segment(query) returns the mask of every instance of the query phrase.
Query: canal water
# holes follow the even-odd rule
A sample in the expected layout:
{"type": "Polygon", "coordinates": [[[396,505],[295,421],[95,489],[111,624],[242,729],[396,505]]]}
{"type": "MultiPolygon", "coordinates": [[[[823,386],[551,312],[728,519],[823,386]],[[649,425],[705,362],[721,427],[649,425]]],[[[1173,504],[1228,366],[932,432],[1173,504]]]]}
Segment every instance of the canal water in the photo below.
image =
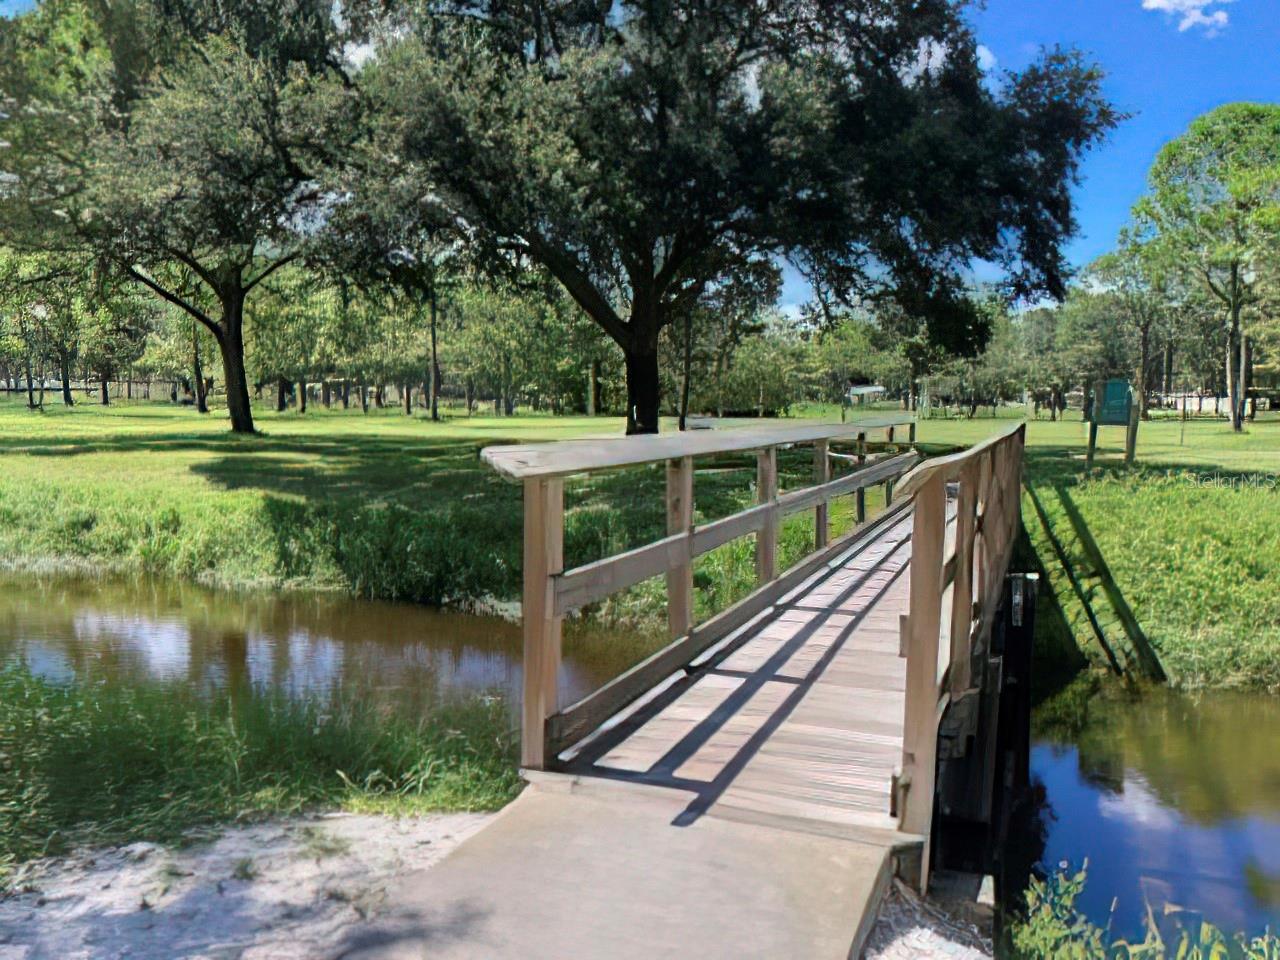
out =
{"type": "MultiPolygon", "coordinates": [[[[501,618],[435,610],[415,605],[356,600],[330,595],[223,592],[169,581],[0,577],[0,664],[19,662],[39,676],[58,683],[85,677],[107,682],[159,681],[211,692],[235,686],[278,690],[299,698],[361,697],[393,710],[422,711],[447,698],[501,694],[517,705],[521,686],[520,625],[501,618]]],[[[563,703],[570,703],[617,675],[642,656],[649,640],[629,633],[582,629],[567,623],[560,686],[563,703]]]]}
{"type": "Polygon", "coordinates": [[[1031,768],[1041,807],[1029,834],[1044,847],[1039,856],[1041,869],[1077,868],[1088,858],[1088,882],[1078,906],[1096,923],[1127,937],[1139,936],[1148,905],[1158,919],[1169,906],[1193,910],[1224,931],[1260,935],[1268,925],[1280,930],[1280,699],[1263,694],[1215,693],[1191,695],[1160,689],[1139,695],[1103,689],[1084,699],[1070,717],[1057,716],[1034,724],[1031,768]]]}
{"type": "MultiPolygon", "coordinates": [[[[1260,694],[1184,695],[1161,689],[1138,696],[1105,688],[1075,699],[1072,710],[1037,714],[1030,759],[1038,803],[1028,828],[1028,857],[1047,870],[1089,862],[1089,878],[1081,905],[1093,920],[1127,936],[1137,935],[1148,904],[1159,914],[1166,904],[1195,909],[1224,930],[1260,933],[1267,924],[1280,929],[1280,699],[1260,694]]],[[[18,662],[50,681],[163,682],[215,693],[232,685],[308,698],[360,696],[393,710],[422,712],[448,697],[497,694],[517,703],[521,682],[519,626],[507,620],[330,596],[223,592],[167,581],[0,577],[0,664],[18,662]]],[[[561,679],[562,703],[572,702],[617,675],[654,647],[655,638],[570,624],[566,629],[561,679]]]]}

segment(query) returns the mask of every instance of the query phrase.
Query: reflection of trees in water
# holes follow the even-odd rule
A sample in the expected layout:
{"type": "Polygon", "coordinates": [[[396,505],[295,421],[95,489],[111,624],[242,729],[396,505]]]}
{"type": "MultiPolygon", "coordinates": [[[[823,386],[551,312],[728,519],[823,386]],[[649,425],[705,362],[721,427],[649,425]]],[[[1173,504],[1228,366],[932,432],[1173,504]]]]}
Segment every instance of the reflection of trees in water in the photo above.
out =
{"type": "MultiPolygon", "coordinates": [[[[447,696],[520,690],[520,630],[518,624],[494,618],[326,595],[279,595],[219,592],[187,584],[151,580],[101,581],[0,579],[0,661],[10,652],[38,653],[63,681],[67,673],[123,681],[154,679],[179,681],[208,692],[230,690],[234,696],[265,687],[298,697],[327,698],[337,695],[371,698],[422,712],[447,696]]],[[[566,629],[564,687],[567,696],[578,697],[608,681],[652,650],[651,641],[633,630],[606,631],[577,622],[566,629]]]]}
{"type": "Polygon", "coordinates": [[[1271,746],[1280,741],[1280,701],[1264,695],[1217,692],[1194,696],[1157,688],[1138,698],[1101,697],[1090,709],[1089,720],[1076,740],[1082,776],[1093,784],[1121,793],[1126,774],[1138,774],[1163,804],[1204,826],[1254,815],[1275,816],[1280,807],[1280,756],[1271,746]]]}

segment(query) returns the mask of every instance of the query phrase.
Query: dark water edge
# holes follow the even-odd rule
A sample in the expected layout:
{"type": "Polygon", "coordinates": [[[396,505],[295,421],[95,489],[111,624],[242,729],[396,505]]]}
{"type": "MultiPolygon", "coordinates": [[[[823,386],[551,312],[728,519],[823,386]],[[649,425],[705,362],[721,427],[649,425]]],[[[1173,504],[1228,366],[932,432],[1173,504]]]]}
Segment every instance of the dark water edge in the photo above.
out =
{"type": "MultiPolygon", "coordinates": [[[[423,711],[444,700],[483,695],[499,695],[518,705],[521,686],[521,633],[519,624],[496,616],[475,615],[408,604],[353,599],[332,594],[225,591],[163,579],[0,574],[0,664],[21,663],[39,677],[59,683],[81,680],[125,684],[135,681],[161,681],[208,693],[233,688],[269,690],[300,698],[361,697],[397,711],[423,711]]],[[[607,629],[586,622],[566,623],[560,683],[562,701],[569,704],[623,671],[652,648],[653,639],[632,631],[607,629]]]]}
{"type": "Polygon", "coordinates": [[[1088,865],[1088,883],[1078,905],[1097,926],[1110,926],[1115,936],[1140,937],[1148,908],[1157,919],[1168,906],[1194,910],[1223,931],[1256,934],[1280,927],[1280,699],[1266,694],[1222,691],[1188,694],[1160,687],[1136,692],[1090,679],[1040,707],[1033,720],[1031,759],[1033,817],[1023,825],[1019,841],[1041,873],[1088,865]]]}

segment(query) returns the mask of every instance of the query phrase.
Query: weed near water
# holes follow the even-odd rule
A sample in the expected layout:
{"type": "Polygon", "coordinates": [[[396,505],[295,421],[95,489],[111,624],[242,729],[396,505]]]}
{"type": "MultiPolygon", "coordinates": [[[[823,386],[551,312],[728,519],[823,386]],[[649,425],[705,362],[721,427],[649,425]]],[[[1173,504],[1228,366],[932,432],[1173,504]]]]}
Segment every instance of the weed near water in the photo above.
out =
{"type": "Polygon", "coordinates": [[[46,683],[19,667],[0,670],[0,879],[12,864],[81,844],[182,840],[194,826],[298,812],[319,807],[395,813],[498,809],[519,791],[508,707],[492,698],[442,705],[417,722],[361,703],[298,702],[275,693],[247,690],[205,698],[179,686],[157,683],[110,684],[86,680],[63,686],[46,683]]]}
{"type": "Polygon", "coordinates": [[[1092,923],[1078,911],[1076,903],[1087,883],[1087,863],[1077,872],[1059,870],[1044,879],[1033,878],[1026,894],[1025,913],[1012,923],[1008,931],[1008,947],[1004,954],[1016,960],[1220,960],[1271,960],[1280,955],[1280,937],[1268,930],[1254,937],[1241,933],[1230,936],[1204,920],[1198,911],[1167,908],[1157,919],[1155,911],[1148,911],[1141,941],[1130,941],[1111,935],[1110,930],[1092,923]]]}

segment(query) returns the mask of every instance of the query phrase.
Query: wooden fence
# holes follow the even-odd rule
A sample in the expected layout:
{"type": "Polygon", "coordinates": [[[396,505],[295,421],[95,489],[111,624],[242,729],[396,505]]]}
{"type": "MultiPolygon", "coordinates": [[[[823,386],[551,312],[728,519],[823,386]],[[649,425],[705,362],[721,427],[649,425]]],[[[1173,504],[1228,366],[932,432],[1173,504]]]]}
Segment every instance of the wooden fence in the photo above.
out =
{"type": "Polygon", "coordinates": [[[914,451],[870,457],[868,439],[883,432],[885,442],[894,445],[905,428],[907,443],[915,440],[915,422],[907,416],[892,416],[853,423],[768,427],[485,448],[481,457],[503,475],[524,484],[523,684],[522,765],[533,770],[553,766],[557,755],[796,586],[880,520],[867,524],[865,490],[884,484],[887,502],[893,500],[893,485],[919,461],[914,451]],[[558,707],[561,625],[564,614],[660,574],[666,577],[670,644],[564,711],[558,707]],[[564,480],[566,476],[666,461],[667,538],[566,571],[563,554],[564,480]],[[756,591],[703,624],[694,624],[693,559],[748,534],[755,535],[756,591]],[[700,457],[755,451],[757,464],[757,506],[704,524],[694,524],[694,459],[700,457]],[[815,550],[785,572],[778,573],[777,542],[782,518],[805,509],[814,511],[815,550]],[[777,450],[798,445],[812,445],[815,481],[804,489],[778,491],[777,450]],[[829,505],[836,497],[854,496],[856,527],[834,542],[829,535],[829,505]],[[832,480],[832,459],[853,460],[856,470],[832,480]],[[832,443],[852,443],[851,453],[832,452],[832,443]]]}

